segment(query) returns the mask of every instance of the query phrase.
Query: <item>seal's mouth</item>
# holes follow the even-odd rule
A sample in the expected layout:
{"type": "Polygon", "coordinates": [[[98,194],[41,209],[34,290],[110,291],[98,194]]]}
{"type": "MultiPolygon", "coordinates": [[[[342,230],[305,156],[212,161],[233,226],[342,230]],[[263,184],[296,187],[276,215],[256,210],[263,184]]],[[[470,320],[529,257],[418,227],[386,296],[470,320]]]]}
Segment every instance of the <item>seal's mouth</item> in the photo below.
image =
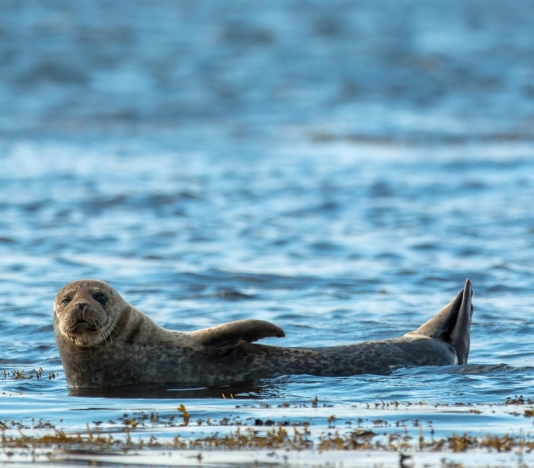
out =
{"type": "Polygon", "coordinates": [[[64,318],[62,327],[64,334],[71,337],[71,339],[80,340],[80,339],[85,340],[85,337],[90,340],[94,340],[96,335],[105,335],[107,328],[107,317],[104,316],[97,311],[84,309],[83,311],[76,310],[69,316],[64,318]]]}
{"type": "Polygon", "coordinates": [[[71,333],[76,334],[85,333],[88,331],[92,332],[96,332],[98,330],[97,325],[96,323],[91,323],[83,319],[77,319],[75,323],[70,326],[68,330],[71,333]]]}
{"type": "Polygon", "coordinates": [[[108,325],[105,319],[102,324],[96,317],[89,317],[83,318],[78,317],[72,318],[71,322],[60,328],[60,333],[68,340],[76,345],[84,348],[98,345],[102,342],[106,342],[108,335],[108,325]]]}

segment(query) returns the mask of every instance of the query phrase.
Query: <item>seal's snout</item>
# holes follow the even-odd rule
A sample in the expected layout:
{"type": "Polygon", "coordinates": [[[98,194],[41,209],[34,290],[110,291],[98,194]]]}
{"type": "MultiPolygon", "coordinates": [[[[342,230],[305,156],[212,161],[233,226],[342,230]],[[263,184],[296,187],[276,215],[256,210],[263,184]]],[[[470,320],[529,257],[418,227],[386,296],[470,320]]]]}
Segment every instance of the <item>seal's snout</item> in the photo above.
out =
{"type": "Polygon", "coordinates": [[[62,310],[60,312],[60,317],[61,330],[68,335],[76,336],[78,339],[83,338],[88,338],[96,332],[106,323],[106,314],[99,305],[89,300],[85,297],[81,297],[76,302],[76,298],[62,310]]]}
{"type": "Polygon", "coordinates": [[[96,326],[99,322],[99,318],[95,315],[93,311],[86,307],[88,304],[77,304],[73,310],[67,326],[70,332],[75,333],[83,333],[86,331],[92,331],[96,330],[96,326]]]}

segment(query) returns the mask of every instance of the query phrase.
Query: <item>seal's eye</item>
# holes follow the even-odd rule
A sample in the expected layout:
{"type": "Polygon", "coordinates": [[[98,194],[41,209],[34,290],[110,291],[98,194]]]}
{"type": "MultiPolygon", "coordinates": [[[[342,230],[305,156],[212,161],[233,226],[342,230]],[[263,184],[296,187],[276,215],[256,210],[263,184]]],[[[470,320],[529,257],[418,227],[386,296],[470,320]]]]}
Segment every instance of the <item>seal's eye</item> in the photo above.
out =
{"type": "Polygon", "coordinates": [[[106,296],[102,293],[97,293],[93,295],[93,298],[99,302],[101,304],[105,304],[107,301],[108,300],[106,296]]]}
{"type": "Polygon", "coordinates": [[[67,305],[71,300],[71,298],[67,296],[66,298],[65,296],[61,302],[60,301],[61,305],[67,305]]]}

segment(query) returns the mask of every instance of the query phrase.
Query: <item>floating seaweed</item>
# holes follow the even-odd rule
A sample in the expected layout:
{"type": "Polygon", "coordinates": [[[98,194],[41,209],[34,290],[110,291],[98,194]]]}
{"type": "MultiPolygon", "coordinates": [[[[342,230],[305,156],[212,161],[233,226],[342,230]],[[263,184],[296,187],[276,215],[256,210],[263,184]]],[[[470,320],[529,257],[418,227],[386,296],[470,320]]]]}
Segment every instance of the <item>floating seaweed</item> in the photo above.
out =
{"type": "MultiPolygon", "coordinates": [[[[419,429],[419,437],[412,437],[408,432],[408,420],[399,420],[394,426],[381,419],[374,419],[370,421],[378,430],[358,427],[354,429],[346,428],[342,431],[335,429],[336,415],[325,418],[325,432],[312,432],[308,422],[275,421],[268,419],[252,418],[248,424],[237,418],[223,418],[216,423],[209,418],[196,420],[197,426],[213,426],[214,432],[208,435],[198,436],[183,432],[191,423],[192,417],[183,403],[177,409],[178,413],[165,416],[155,413],[124,414],[118,419],[120,423],[114,431],[102,429],[102,421],[95,421],[93,427],[87,424],[85,432],[68,432],[46,421],[32,419],[32,425],[28,426],[16,421],[3,420],[0,424],[2,450],[6,454],[22,451],[46,450],[50,455],[59,451],[63,453],[125,453],[131,450],[163,449],[168,450],[291,450],[296,451],[309,450],[322,451],[339,450],[397,452],[402,453],[433,452],[450,452],[455,453],[482,450],[501,452],[515,451],[529,453],[534,449],[534,443],[529,434],[472,434],[467,432],[434,439],[434,430],[430,428],[430,439],[425,437],[420,419],[411,420],[413,427],[419,429]],[[175,434],[161,440],[151,433],[142,439],[143,430],[152,427],[174,428],[175,434]],[[388,434],[380,433],[380,427],[400,428],[388,434]],[[235,430],[228,431],[223,427],[235,425],[235,430]],[[135,441],[131,438],[133,433],[140,436],[135,441]],[[34,430],[34,435],[27,435],[30,430],[34,430]],[[41,435],[37,434],[41,431],[46,431],[41,435]]],[[[529,418],[533,415],[532,409],[526,409],[523,416],[529,418]]],[[[466,414],[479,414],[482,412],[469,409],[466,414]]],[[[117,421],[108,421],[109,426],[117,425],[117,421]]]]}
{"type": "MultiPolygon", "coordinates": [[[[39,380],[43,378],[43,372],[46,372],[40,366],[38,369],[24,370],[15,370],[17,369],[9,370],[3,369],[0,374],[4,380],[28,380],[35,379],[39,380]]],[[[53,371],[48,371],[48,375],[44,374],[48,380],[52,380],[56,378],[57,374],[53,371]]]]}

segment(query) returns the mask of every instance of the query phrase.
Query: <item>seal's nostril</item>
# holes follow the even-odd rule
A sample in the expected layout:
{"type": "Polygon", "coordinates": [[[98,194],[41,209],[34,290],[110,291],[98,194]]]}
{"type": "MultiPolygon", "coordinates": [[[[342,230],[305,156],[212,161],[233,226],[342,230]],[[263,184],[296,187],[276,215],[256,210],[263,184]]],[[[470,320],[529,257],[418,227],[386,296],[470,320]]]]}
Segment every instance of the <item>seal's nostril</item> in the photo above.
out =
{"type": "Polygon", "coordinates": [[[82,311],[85,307],[88,304],[86,303],[78,303],[77,306],[80,311],[82,311]]]}

